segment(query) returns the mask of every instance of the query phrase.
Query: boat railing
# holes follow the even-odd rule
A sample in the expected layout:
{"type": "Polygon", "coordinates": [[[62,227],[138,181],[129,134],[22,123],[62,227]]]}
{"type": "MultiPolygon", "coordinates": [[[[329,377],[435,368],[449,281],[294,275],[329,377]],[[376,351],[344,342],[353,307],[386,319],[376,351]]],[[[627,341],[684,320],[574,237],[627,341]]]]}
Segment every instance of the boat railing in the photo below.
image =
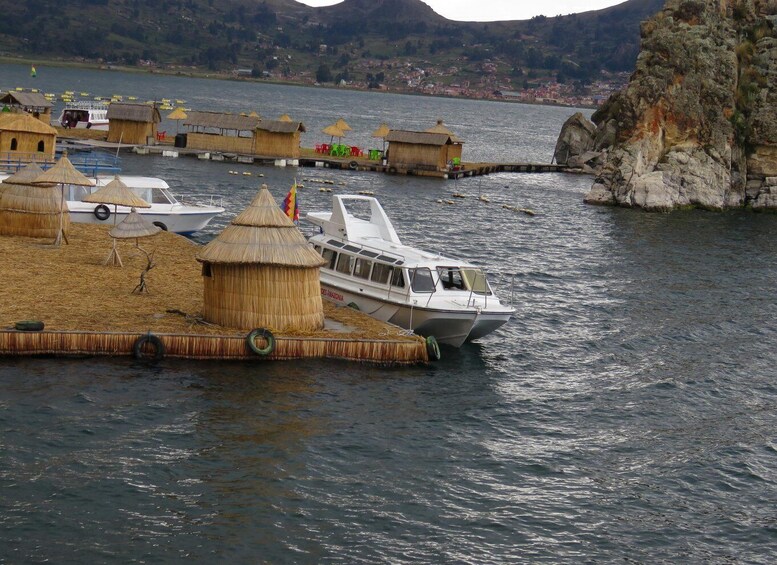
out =
{"type": "Polygon", "coordinates": [[[207,201],[192,201],[192,195],[188,194],[187,195],[181,194],[175,194],[174,197],[177,202],[181,204],[192,205],[206,206],[223,207],[224,195],[207,195],[207,201]]]}

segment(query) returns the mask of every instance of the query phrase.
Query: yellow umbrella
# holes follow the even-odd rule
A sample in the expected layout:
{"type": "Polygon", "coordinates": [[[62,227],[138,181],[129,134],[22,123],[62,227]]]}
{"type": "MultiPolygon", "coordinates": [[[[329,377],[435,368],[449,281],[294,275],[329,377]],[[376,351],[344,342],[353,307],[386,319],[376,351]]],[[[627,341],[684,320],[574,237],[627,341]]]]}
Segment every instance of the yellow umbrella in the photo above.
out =
{"type": "Polygon", "coordinates": [[[260,117],[259,114],[255,111],[253,111],[248,114],[249,117],[260,117]]]}
{"type": "Polygon", "coordinates": [[[322,133],[326,134],[331,136],[330,143],[331,143],[334,137],[338,137],[339,141],[340,139],[345,136],[345,131],[339,127],[335,124],[331,124],[322,130],[322,133]]]}
{"type": "Polygon", "coordinates": [[[58,232],[53,245],[60,246],[63,236],[67,244],[67,239],[63,229],[63,221],[65,205],[65,185],[88,186],[93,186],[93,182],[74,167],[67,157],[67,153],[65,151],[61,158],[50,168],[32,181],[32,184],[61,184],[61,199],[60,224],[58,232]]]}
{"type": "Polygon", "coordinates": [[[290,116],[287,114],[285,113],[279,117],[279,121],[287,122],[291,122],[292,120],[290,116]]]}
{"type": "Polygon", "coordinates": [[[183,108],[179,106],[174,109],[171,113],[167,115],[167,118],[176,121],[176,133],[178,133],[179,125],[179,121],[187,118],[188,117],[186,113],[183,108]]]}
{"type": "Polygon", "coordinates": [[[386,123],[381,123],[379,127],[374,131],[372,132],[371,137],[380,138],[383,140],[383,151],[385,154],[385,145],[386,143],[385,139],[388,134],[390,129],[386,123]]]}

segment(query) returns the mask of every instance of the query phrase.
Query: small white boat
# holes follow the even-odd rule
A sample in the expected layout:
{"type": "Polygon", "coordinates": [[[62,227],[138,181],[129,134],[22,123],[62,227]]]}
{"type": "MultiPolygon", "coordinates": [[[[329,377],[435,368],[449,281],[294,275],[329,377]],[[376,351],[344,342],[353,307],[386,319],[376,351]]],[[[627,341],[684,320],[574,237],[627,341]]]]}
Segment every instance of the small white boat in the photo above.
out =
{"type": "Polygon", "coordinates": [[[320,228],[320,232],[308,239],[327,262],[320,272],[322,297],[341,305],[349,305],[376,318],[402,327],[424,336],[434,336],[438,342],[458,347],[464,343],[487,335],[506,323],[515,312],[514,307],[502,303],[490,287],[483,269],[470,263],[403,245],[394,228],[378,201],[374,197],[354,195],[333,195],[333,210],[329,212],[311,212],[304,219],[320,228]]]}
{"type": "MultiPolygon", "coordinates": [[[[120,180],[138,196],[150,204],[151,208],[140,208],[136,210],[143,218],[164,230],[184,235],[190,235],[205,228],[214,217],[224,212],[224,208],[213,203],[205,204],[184,204],[173,195],[168,184],[163,179],[152,177],[121,175],[120,180]]],[[[132,211],[129,207],[81,202],[82,198],[104,186],[113,180],[116,176],[99,176],[91,178],[96,184],[90,187],[71,185],[65,185],[65,196],[72,221],[79,223],[106,224],[110,225],[121,222],[132,211]]],[[[8,177],[8,174],[0,174],[0,182],[8,177]]]]}
{"type": "Polygon", "coordinates": [[[109,121],[107,117],[108,104],[100,102],[84,101],[75,101],[71,102],[67,102],[62,112],[57,120],[57,125],[67,128],[83,128],[108,131],[109,127],[109,121]]]}

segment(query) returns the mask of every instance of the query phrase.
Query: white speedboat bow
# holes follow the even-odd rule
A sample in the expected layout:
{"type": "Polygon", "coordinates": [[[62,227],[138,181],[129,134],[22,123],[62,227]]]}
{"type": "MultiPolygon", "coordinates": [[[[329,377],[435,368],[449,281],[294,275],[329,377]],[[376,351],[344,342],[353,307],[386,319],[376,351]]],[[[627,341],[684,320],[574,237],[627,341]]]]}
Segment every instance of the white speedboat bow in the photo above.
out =
{"type": "Polygon", "coordinates": [[[382,207],[374,197],[353,195],[333,195],[333,211],[308,213],[305,219],[320,228],[320,233],[308,239],[327,262],[320,272],[322,297],[339,304],[352,306],[376,318],[402,327],[424,336],[433,336],[440,343],[459,347],[464,343],[487,335],[506,323],[515,311],[513,307],[502,303],[494,293],[480,267],[448,257],[403,245],[382,207]]]}

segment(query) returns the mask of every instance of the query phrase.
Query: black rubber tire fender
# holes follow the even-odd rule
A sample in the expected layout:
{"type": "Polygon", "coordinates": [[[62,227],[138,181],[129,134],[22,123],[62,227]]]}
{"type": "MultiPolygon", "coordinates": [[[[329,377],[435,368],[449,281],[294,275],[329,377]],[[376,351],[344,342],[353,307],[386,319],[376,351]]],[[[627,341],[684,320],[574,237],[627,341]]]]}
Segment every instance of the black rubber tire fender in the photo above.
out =
{"type": "Polygon", "coordinates": [[[348,166],[350,170],[357,170],[358,166],[358,162],[356,161],[351,161],[348,166]]]}
{"type": "Polygon", "coordinates": [[[247,335],[246,340],[247,345],[252,352],[260,356],[268,356],[274,351],[276,342],[274,336],[271,331],[265,328],[255,328],[247,335]],[[255,341],[257,337],[262,338],[267,342],[267,345],[263,348],[258,347],[255,341]]]}
{"type": "Polygon", "coordinates": [[[163,342],[158,336],[148,333],[137,338],[133,345],[133,356],[137,359],[150,359],[154,361],[158,361],[164,358],[166,350],[163,342]],[[147,344],[151,344],[154,350],[153,355],[149,357],[144,351],[144,349],[147,344]]]}
{"type": "Polygon", "coordinates": [[[430,360],[437,361],[441,359],[441,354],[438,342],[434,336],[428,336],[426,339],[426,347],[428,356],[430,360]]]}
{"type": "Polygon", "coordinates": [[[152,224],[158,227],[162,230],[164,231],[168,231],[168,227],[162,222],[158,221],[156,221],[152,224]]]}
{"type": "Polygon", "coordinates": [[[111,212],[109,208],[104,204],[100,204],[95,207],[93,212],[95,217],[100,221],[104,221],[110,218],[111,212]]]}
{"type": "Polygon", "coordinates": [[[19,321],[14,324],[15,329],[19,331],[42,331],[44,328],[44,322],[35,320],[22,320],[24,321],[19,321]]]}

